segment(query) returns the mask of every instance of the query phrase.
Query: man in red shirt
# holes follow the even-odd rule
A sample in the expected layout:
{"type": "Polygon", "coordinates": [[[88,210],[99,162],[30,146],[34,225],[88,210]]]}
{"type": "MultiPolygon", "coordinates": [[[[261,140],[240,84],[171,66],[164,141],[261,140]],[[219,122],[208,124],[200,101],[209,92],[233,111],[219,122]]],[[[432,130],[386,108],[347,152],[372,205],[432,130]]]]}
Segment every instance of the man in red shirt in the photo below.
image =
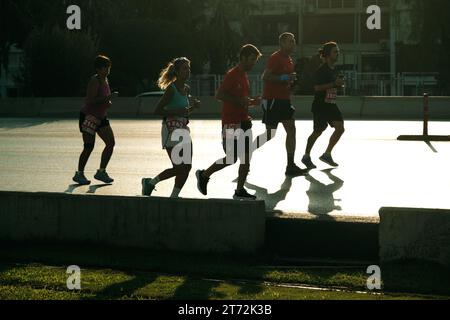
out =
{"type": "Polygon", "coordinates": [[[199,170],[196,174],[198,181],[198,189],[203,195],[207,195],[207,186],[210,178],[214,173],[234,164],[240,159],[238,183],[234,199],[256,200],[255,196],[249,194],[244,187],[250,168],[251,136],[252,120],[248,112],[249,107],[260,105],[260,98],[250,98],[250,84],[246,73],[251,70],[261,56],[260,52],[254,45],[248,44],[241,48],[240,55],[240,63],[227,73],[222,84],[217,93],[216,98],[223,102],[222,123],[222,131],[223,147],[227,157],[217,161],[206,170],[199,170]]]}
{"type": "Polygon", "coordinates": [[[263,123],[266,125],[266,133],[257,138],[257,144],[259,148],[266,142],[271,140],[274,136],[278,127],[279,123],[282,123],[287,133],[286,147],[288,164],[286,170],[286,176],[298,176],[306,174],[307,170],[300,169],[294,162],[296,147],[296,131],[294,115],[295,109],[291,102],[291,92],[296,80],[295,68],[291,56],[295,49],[296,45],[295,36],[291,33],[283,33],[279,38],[280,49],[271,56],[269,60],[263,76],[264,85],[264,89],[262,105],[264,113],[263,123]]]}

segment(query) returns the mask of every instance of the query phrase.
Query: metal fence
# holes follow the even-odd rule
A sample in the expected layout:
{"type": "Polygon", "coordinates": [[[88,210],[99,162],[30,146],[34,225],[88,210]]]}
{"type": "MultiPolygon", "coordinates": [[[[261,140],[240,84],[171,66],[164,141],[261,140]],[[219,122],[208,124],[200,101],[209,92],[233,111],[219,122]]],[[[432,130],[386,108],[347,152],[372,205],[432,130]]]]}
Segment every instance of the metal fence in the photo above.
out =
{"type": "MultiPolygon", "coordinates": [[[[435,95],[439,95],[438,80],[439,73],[401,73],[397,74],[385,73],[366,73],[344,72],[346,79],[346,85],[343,91],[344,95],[355,96],[414,96],[421,95],[425,92],[435,95]]],[[[198,75],[191,77],[190,82],[191,90],[194,95],[201,96],[214,96],[216,92],[223,80],[224,75],[198,75]]],[[[263,82],[260,74],[248,74],[251,87],[251,95],[258,95],[262,93],[263,87],[263,82]]]]}

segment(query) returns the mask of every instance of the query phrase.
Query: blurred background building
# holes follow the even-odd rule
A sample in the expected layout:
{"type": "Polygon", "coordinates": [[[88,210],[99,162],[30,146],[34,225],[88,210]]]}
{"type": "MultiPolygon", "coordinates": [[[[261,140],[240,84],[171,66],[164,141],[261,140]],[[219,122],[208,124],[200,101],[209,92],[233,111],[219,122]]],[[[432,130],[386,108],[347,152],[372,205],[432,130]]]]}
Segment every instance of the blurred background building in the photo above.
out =
{"type": "Polygon", "coordinates": [[[0,24],[5,25],[0,36],[0,96],[76,96],[84,94],[86,81],[92,72],[92,56],[98,53],[108,54],[113,60],[112,84],[123,96],[133,96],[148,91],[157,91],[156,82],[159,72],[173,57],[184,55],[191,58],[193,71],[191,86],[195,95],[213,95],[220,84],[227,69],[237,63],[237,51],[244,43],[254,43],[265,54],[250,75],[253,93],[260,93],[262,89],[261,75],[271,54],[278,49],[278,36],[284,32],[294,32],[298,41],[298,48],[293,58],[300,78],[300,86],[296,94],[312,95],[312,75],[320,62],[317,53],[322,44],[328,41],[337,41],[342,49],[338,66],[339,70],[346,75],[347,83],[343,94],[350,95],[401,96],[420,95],[426,91],[433,95],[450,95],[450,27],[450,1],[446,0],[379,0],[133,0],[126,1],[108,0],[100,2],[85,0],[74,0],[82,9],[82,30],[78,32],[68,31],[65,26],[67,0],[61,0],[53,4],[24,0],[20,3],[6,2],[4,10],[0,11],[0,24]],[[381,9],[381,30],[368,30],[367,25],[367,7],[377,4],[381,9]],[[4,43],[18,43],[10,47],[4,43]]]}

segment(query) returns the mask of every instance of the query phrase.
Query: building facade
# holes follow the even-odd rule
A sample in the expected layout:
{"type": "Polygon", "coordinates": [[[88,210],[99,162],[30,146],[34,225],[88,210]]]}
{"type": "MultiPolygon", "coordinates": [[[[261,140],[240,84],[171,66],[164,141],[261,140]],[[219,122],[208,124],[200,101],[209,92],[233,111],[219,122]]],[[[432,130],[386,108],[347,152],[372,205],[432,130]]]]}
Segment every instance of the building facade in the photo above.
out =
{"type": "Polygon", "coordinates": [[[433,88],[437,82],[437,74],[430,68],[418,68],[416,63],[408,61],[406,49],[409,45],[416,45],[418,40],[413,37],[412,7],[411,1],[405,0],[254,0],[260,10],[254,13],[254,22],[264,57],[254,72],[261,72],[270,54],[278,49],[278,35],[284,32],[291,32],[295,34],[298,41],[298,49],[294,57],[298,64],[302,65],[307,64],[309,59],[315,56],[323,43],[330,41],[336,41],[340,44],[341,54],[338,64],[341,71],[347,75],[348,87],[347,94],[376,95],[418,95],[424,90],[433,88]],[[368,6],[377,5],[381,10],[381,30],[368,30],[367,21],[372,14],[367,12],[368,6]]]}

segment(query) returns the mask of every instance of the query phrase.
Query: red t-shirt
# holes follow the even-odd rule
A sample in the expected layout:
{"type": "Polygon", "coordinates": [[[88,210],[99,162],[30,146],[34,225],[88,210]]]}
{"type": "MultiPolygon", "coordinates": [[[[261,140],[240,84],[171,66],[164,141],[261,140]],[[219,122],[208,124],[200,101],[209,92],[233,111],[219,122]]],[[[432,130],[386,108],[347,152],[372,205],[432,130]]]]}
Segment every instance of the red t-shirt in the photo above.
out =
{"type": "MultiPolygon", "coordinates": [[[[285,55],[280,51],[276,51],[270,58],[267,64],[267,70],[269,70],[275,75],[280,76],[286,74],[292,74],[295,69],[293,61],[291,57],[285,55]]],[[[264,86],[263,99],[272,99],[289,100],[291,97],[290,89],[292,85],[288,82],[265,82],[264,86]]]]}
{"type": "MultiPolygon", "coordinates": [[[[221,86],[219,90],[224,92],[229,95],[237,98],[248,97],[250,93],[250,84],[246,72],[238,66],[236,66],[227,73],[221,86]]],[[[224,102],[222,114],[222,121],[223,125],[230,124],[237,124],[250,119],[248,112],[248,108],[241,107],[229,102],[224,102]]]]}

